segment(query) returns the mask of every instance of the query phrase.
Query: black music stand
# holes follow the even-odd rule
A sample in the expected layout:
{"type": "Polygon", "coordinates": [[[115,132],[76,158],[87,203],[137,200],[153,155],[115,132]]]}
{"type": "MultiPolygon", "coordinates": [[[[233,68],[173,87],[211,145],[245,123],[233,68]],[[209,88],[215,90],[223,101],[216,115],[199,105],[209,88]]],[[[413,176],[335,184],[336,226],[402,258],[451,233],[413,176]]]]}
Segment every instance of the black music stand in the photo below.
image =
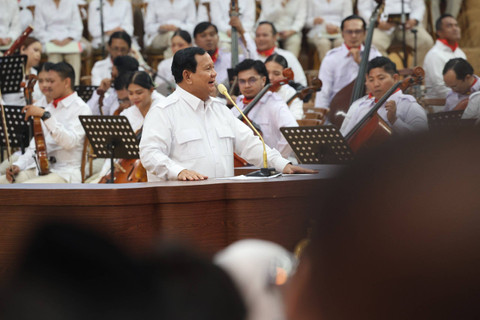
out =
{"type": "Polygon", "coordinates": [[[476,120],[477,119],[461,119],[463,114],[464,110],[457,110],[455,111],[450,111],[428,114],[427,117],[430,130],[440,130],[445,129],[460,128],[464,127],[473,126],[476,120]]]}
{"type": "Polygon", "coordinates": [[[26,63],[27,55],[21,55],[19,56],[14,56],[0,57],[0,89],[3,94],[14,93],[18,93],[20,90],[20,85],[23,80],[24,76],[24,71],[26,63]]]}
{"type": "MultiPolygon", "coordinates": [[[[9,142],[11,148],[18,147],[21,149],[22,153],[24,153],[26,148],[29,144],[30,121],[24,121],[25,114],[21,113],[22,106],[4,106],[5,112],[6,121],[10,144],[9,142]]],[[[3,121],[0,121],[0,146],[2,150],[7,146],[4,133],[3,125],[3,121]]],[[[3,162],[3,155],[3,151],[1,155],[1,159],[3,162]]]]}
{"type": "Polygon", "coordinates": [[[326,126],[312,126],[286,127],[280,128],[280,130],[295,153],[300,163],[305,164],[346,164],[351,162],[354,158],[353,153],[343,136],[339,132],[336,127],[332,125],[326,126]]]}
{"type": "Polygon", "coordinates": [[[93,148],[96,158],[110,158],[111,168],[111,177],[106,183],[114,183],[114,159],[139,159],[139,145],[135,134],[128,120],[125,116],[78,116],[86,133],[88,139],[93,148]]]}
{"type": "Polygon", "coordinates": [[[78,95],[82,100],[86,102],[89,101],[92,96],[94,91],[99,87],[97,86],[86,86],[82,85],[80,86],[74,86],[74,91],[76,91],[78,95]]]}

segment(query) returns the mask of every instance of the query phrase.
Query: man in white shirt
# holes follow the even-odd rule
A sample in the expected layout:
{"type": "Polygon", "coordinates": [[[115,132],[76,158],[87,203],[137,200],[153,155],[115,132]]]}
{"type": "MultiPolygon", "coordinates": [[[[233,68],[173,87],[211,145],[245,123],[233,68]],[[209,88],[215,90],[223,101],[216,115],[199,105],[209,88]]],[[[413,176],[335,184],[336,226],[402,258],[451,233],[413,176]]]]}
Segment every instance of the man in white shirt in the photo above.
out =
{"type": "Polygon", "coordinates": [[[463,114],[462,115],[462,119],[478,119],[475,124],[479,125],[478,124],[480,120],[480,91],[479,91],[472,93],[469,98],[468,104],[463,114]]]}
{"type": "Polygon", "coordinates": [[[73,0],[38,0],[35,7],[34,22],[34,34],[42,43],[48,56],[48,61],[56,63],[64,60],[74,67],[75,73],[75,84],[80,84],[81,58],[80,53],[82,49],[80,43],[83,30],[83,25],[77,3],[73,0]],[[60,52],[68,46],[68,53],[60,52]]]}
{"type": "Polygon", "coordinates": [[[261,5],[262,9],[258,21],[269,21],[273,23],[278,31],[279,39],[283,48],[293,53],[297,57],[299,56],[302,40],[302,36],[301,32],[305,24],[307,16],[307,0],[289,0],[285,1],[271,0],[261,0],[261,5]]]}
{"type": "Polygon", "coordinates": [[[444,111],[451,111],[463,100],[468,99],[471,94],[480,90],[480,84],[479,77],[474,74],[474,70],[471,64],[463,58],[454,58],[447,62],[443,70],[443,78],[446,85],[450,90],[447,95],[445,105],[444,111]]]}
{"type": "MultiPolygon", "coordinates": [[[[252,130],[242,122],[236,118],[226,106],[218,100],[209,96],[215,89],[215,82],[216,74],[212,59],[205,50],[197,47],[182,49],[175,54],[172,67],[176,82],[178,86],[175,92],[168,96],[165,102],[152,106],[145,120],[142,138],[140,144],[140,157],[143,165],[147,171],[149,181],[172,180],[181,180],[186,181],[203,180],[209,178],[233,176],[233,153],[237,152],[241,157],[258,166],[262,166],[263,160],[263,147],[259,138],[254,136],[252,130]]],[[[279,152],[267,147],[268,163],[277,170],[284,173],[313,172],[306,169],[291,165],[288,160],[282,158],[279,152]]]]}
{"type": "MultiPolygon", "coordinates": [[[[424,58],[429,49],[433,46],[433,39],[421,24],[425,11],[425,2],[418,0],[385,0],[385,5],[384,10],[379,18],[378,25],[375,29],[372,42],[384,56],[387,56],[387,51],[394,38],[402,42],[402,29],[399,23],[399,18],[402,12],[402,2],[404,6],[404,12],[409,15],[405,23],[406,33],[406,44],[414,49],[414,33],[410,32],[415,27],[417,31],[417,57],[418,65],[423,65],[424,58]]],[[[357,2],[358,14],[368,21],[377,4],[374,0],[365,0],[357,2]]]]}
{"type": "Polygon", "coordinates": [[[257,51],[259,55],[259,59],[263,62],[271,55],[274,53],[281,55],[287,60],[289,66],[294,73],[294,81],[304,86],[307,86],[307,82],[305,74],[303,69],[300,63],[293,53],[289,51],[276,47],[277,38],[278,34],[276,29],[274,25],[270,22],[266,21],[261,21],[258,25],[256,32],[255,42],[257,47],[257,51]]]}
{"type": "MultiPolygon", "coordinates": [[[[399,75],[393,62],[389,59],[385,57],[376,57],[369,62],[367,68],[366,85],[370,94],[356,101],[352,104],[342,125],[340,131],[345,137],[375,105],[378,100],[399,80],[399,75]]],[[[404,94],[398,89],[385,103],[377,112],[380,117],[392,128],[394,134],[401,135],[409,133],[428,129],[427,118],[424,109],[418,104],[413,96],[404,94]]]]}
{"type": "Polygon", "coordinates": [[[0,3],[2,9],[0,11],[0,49],[4,50],[8,49],[11,45],[21,33],[20,21],[19,14],[19,7],[16,1],[6,0],[1,0],[0,3]]]}
{"type": "Polygon", "coordinates": [[[91,71],[91,84],[95,86],[99,86],[102,80],[106,78],[111,78],[113,63],[116,57],[120,56],[124,56],[129,54],[131,50],[131,37],[124,31],[117,31],[112,34],[109,39],[107,46],[107,50],[109,54],[105,59],[96,62],[93,67],[91,71]]]}
{"type": "MultiPolygon", "coordinates": [[[[287,158],[292,155],[292,150],[279,128],[283,127],[294,127],[298,126],[296,121],[289,108],[281,96],[268,90],[264,95],[250,111],[247,115],[250,120],[257,124],[267,145],[271,148],[278,150],[283,157],[287,158]]],[[[236,101],[239,108],[244,112],[246,106],[253,100],[266,84],[268,77],[268,73],[266,68],[262,61],[247,59],[237,65],[235,69],[241,94],[236,101]]],[[[236,118],[241,115],[236,108],[231,109],[236,118]]]]}
{"type": "Polygon", "coordinates": [[[42,176],[38,175],[34,158],[36,149],[34,140],[32,139],[26,151],[7,171],[6,175],[0,177],[0,183],[9,183],[14,178],[16,183],[77,183],[81,182],[80,166],[85,134],[78,115],[91,115],[89,107],[85,104],[73,89],[73,82],[75,77],[73,67],[66,63],[60,62],[50,67],[48,78],[53,101],[44,109],[34,105],[24,106],[25,118],[36,117],[41,117],[48,158],[55,160],[50,162],[50,173],[42,176]]]}
{"type": "MultiPolygon", "coordinates": [[[[340,47],[330,50],[322,62],[319,71],[319,78],[322,82],[322,88],[320,92],[317,92],[315,103],[315,108],[320,108],[329,109],[330,103],[335,95],[342,89],[355,80],[358,74],[359,66],[364,49],[363,43],[366,35],[366,23],[360,16],[352,15],[343,20],[341,24],[342,35],[345,42],[340,47]]],[[[373,45],[370,49],[369,60],[381,55],[373,45]]]]}
{"type": "MultiPolygon", "coordinates": [[[[207,51],[211,57],[214,63],[214,67],[217,73],[217,83],[222,83],[226,85],[228,84],[228,75],[227,70],[231,67],[232,53],[218,47],[219,41],[218,30],[216,26],[209,22],[201,22],[194,28],[194,39],[197,46],[207,51]]],[[[248,57],[253,59],[257,57],[256,47],[254,41],[247,32],[243,29],[242,24],[239,24],[239,43],[248,57]]],[[[239,56],[239,62],[245,59],[243,54],[239,56]]]]}
{"type": "MultiPolygon", "coordinates": [[[[129,36],[133,36],[133,22],[132,5],[130,1],[126,0],[108,0],[103,2],[104,41],[107,42],[108,38],[114,33],[120,31],[126,32],[129,36]]],[[[92,48],[100,48],[102,44],[100,6],[100,0],[93,0],[89,3],[88,24],[88,28],[89,32],[92,37],[92,48]]]]}
{"type": "Polygon", "coordinates": [[[445,84],[443,78],[442,71],[445,65],[450,59],[457,58],[467,59],[465,53],[459,48],[458,43],[461,37],[461,31],[455,18],[450,15],[442,15],[436,22],[437,33],[438,37],[434,46],[426,55],[423,67],[425,71],[425,80],[426,98],[445,99],[449,90],[445,84]]]}
{"type": "MultiPolygon", "coordinates": [[[[151,0],[148,5],[144,22],[145,30],[145,47],[149,47],[153,49],[165,50],[169,47],[171,38],[175,30],[182,29],[192,33],[196,20],[196,6],[194,0],[151,0]]],[[[167,52],[164,52],[165,59],[172,55],[167,52]]]]}

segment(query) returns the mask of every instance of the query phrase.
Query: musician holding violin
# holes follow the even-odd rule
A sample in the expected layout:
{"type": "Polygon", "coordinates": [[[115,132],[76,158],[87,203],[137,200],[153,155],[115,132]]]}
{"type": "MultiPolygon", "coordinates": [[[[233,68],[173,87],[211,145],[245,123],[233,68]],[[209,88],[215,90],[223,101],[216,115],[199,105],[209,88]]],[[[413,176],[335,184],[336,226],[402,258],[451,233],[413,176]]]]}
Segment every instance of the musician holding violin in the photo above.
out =
{"type": "MultiPolygon", "coordinates": [[[[278,150],[285,159],[292,155],[292,150],[285,138],[280,131],[280,127],[293,127],[298,126],[297,121],[280,95],[274,92],[270,91],[265,94],[248,113],[247,117],[259,126],[266,144],[271,148],[278,150]]],[[[239,108],[244,111],[246,107],[262,90],[269,80],[267,70],[264,64],[259,60],[247,59],[237,65],[235,69],[241,94],[236,101],[239,108]]],[[[233,114],[238,117],[240,114],[236,108],[231,108],[233,114]]],[[[272,86],[276,90],[278,86],[272,86]]]]}
{"type": "MultiPolygon", "coordinates": [[[[370,94],[361,98],[353,103],[350,108],[340,130],[343,136],[348,136],[358,123],[376,104],[396,83],[399,79],[399,75],[395,64],[389,59],[385,57],[377,57],[368,62],[366,80],[367,91],[370,94]]],[[[424,109],[418,104],[413,96],[405,94],[398,88],[390,97],[378,110],[378,114],[392,130],[393,134],[401,134],[428,129],[427,118],[424,109]]]]}
{"type": "Polygon", "coordinates": [[[15,183],[81,183],[80,165],[85,133],[78,117],[80,115],[90,115],[91,111],[87,104],[81,99],[73,89],[75,74],[72,66],[67,63],[61,62],[51,66],[48,72],[49,91],[53,100],[44,109],[34,104],[30,104],[24,107],[23,111],[27,120],[33,117],[39,117],[41,121],[45,146],[48,153],[45,159],[35,157],[37,143],[32,140],[26,151],[7,171],[6,175],[0,177],[0,183],[6,184],[15,180],[15,183]],[[41,163],[45,160],[50,161],[50,173],[41,176],[37,169],[37,163],[41,163]]]}
{"type": "Polygon", "coordinates": [[[480,91],[480,84],[479,77],[474,74],[474,70],[471,64],[466,60],[462,58],[455,58],[449,60],[445,65],[443,69],[443,78],[446,86],[450,89],[447,94],[444,111],[460,110],[464,110],[467,105],[469,96],[475,92],[480,91]]]}

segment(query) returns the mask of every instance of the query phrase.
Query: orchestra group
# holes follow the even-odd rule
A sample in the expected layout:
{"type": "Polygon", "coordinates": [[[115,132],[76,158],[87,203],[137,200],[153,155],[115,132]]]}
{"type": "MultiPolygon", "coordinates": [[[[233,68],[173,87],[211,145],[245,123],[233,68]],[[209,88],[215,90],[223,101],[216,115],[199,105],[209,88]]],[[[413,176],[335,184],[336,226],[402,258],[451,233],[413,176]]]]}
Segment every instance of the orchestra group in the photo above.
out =
{"type": "MultiPolygon", "coordinates": [[[[47,156],[47,171],[42,170],[37,141],[32,140],[23,154],[18,150],[2,163],[0,183],[83,183],[80,170],[86,135],[78,117],[84,115],[125,116],[139,139],[140,166],[145,170],[144,181],[179,180],[197,180],[232,176],[236,159],[260,167],[264,165],[284,173],[311,173],[315,172],[298,166],[294,153],[279,128],[298,126],[307,113],[302,104],[313,96],[299,94],[308,87],[315,97],[312,110],[321,114],[323,125],[334,125],[349,143],[362,133],[362,125],[375,114],[377,123],[393,136],[428,130],[427,112],[419,100],[429,98],[439,102],[434,111],[464,110],[463,118],[480,118],[479,88],[480,83],[465,55],[458,45],[461,34],[456,18],[462,1],[447,1],[449,13],[437,14],[435,42],[422,23],[426,8],[424,1],[402,0],[375,1],[371,0],[306,0],[260,1],[261,13],[256,13],[256,0],[223,1],[219,0],[149,0],[145,8],[143,50],[133,35],[132,4],[127,0],[89,1],[88,12],[79,11],[76,0],[51,0],[23,1],[4,0],[7,10],[0,14],[0,40],[6,56],[12,54],[11,45],[16,46],[14,54],[26,55],[24,76],[36,75],[37,82],[32,91],[24,89],[2,95],[2,104],[21,106],[26,119],[40,119],[47,156]],[[91,85],[97,86],[90,98],[83,101],[75,90],[80,78],[81,56],[103,47],[107,50],[108,57],[96,62],[91,71],[91,85]],[[304,28],[309,44],[315,47],[320,63],[318,76],[322,84],[313,90],[298,59],[304,28]],[[412,48],[423,73],[417,75],[410,69],[400,70],[386,55],[392,41],[399,41],[412,48]],[[409,87],[400,86],[406,70],[409,79],[415,76],[424,82],[425,94],[413,96],[404,91],[409,87]],[[162,52],[163,58],[157,66],[148,66],[139,50],[162,52]],[[260,132],[265,142],[266,162],[261,140],[242,120],[241,109],[260,132]],[[337,97],[353,98],[342,112],[336,112],[337,97]],[[83,37],[82,13],[88,17],[89,41],[83,37]],[[360,96],[344,90],[354,83],[360,85],[360,96]],[[30,23],[34,31],[20,34],[23,26],[30,23]],[[218,84],[228,87],[228,94],[219,93],[218,84]],[[46,54],[48,62],[40,64],[42,52],[46,54]],[[343,113],[343,117],[339,123],[331,117],[343,113]],[[33,96],[32,102],[26,96],[27,90],[33,96]]],[[[99,182],[110,170],[110,162],[97,159],[99,170],[86,182],[99,182]]]]}

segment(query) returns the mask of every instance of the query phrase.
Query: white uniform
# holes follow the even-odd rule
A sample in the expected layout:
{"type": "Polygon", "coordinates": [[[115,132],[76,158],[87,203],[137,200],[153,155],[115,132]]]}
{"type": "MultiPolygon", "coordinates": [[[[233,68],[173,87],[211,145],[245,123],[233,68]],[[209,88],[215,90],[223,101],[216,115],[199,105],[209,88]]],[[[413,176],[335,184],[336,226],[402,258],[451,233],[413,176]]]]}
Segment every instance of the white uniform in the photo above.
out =
{"type": "Polygon", "coordinates": [[[111,78],[111,74],[113,66],[113,63],[110,55],[105,58],[105,59],[97,61],[94,65],[91,71],[91,84],[94,86],[99,86],[102,80],[106,78],[111,78]]]}
{"type": "MultiPolygon", "coordinates": [[[[274,53],[276,53],[283,56],[287,61],[288,65],[288,67],[290,67],[294,73],[294,81],[303,85],[303,86],[307,86],[307,81],[306,76],[302,67],[298,59],[289,51],[279,48],[275,48],[274,53]]],[[[268,56],[264,56],[259,54],[257,58],[263,62],[268,58],[268,56]]]]}
{"type": "MultiPolygon", "coordinates": [[[[413,96],[403,94],[401,90],[399,90],[390,97],[387,101],[395,101],[397,109],[396,112],[397,119],[393,125],[388,121],[387,114],[384,103],[377,112],[382,119],[387,122],[396,134],[406,134],[412,132],[426,130],[428,129],[427,117],[423,108],[418,104],[413,96]]],[[[343,136],[346,136],[355,126],[371,109],[376,104],[374,97],[366,96],[359,99],[352,104],[342,125],[340,131],[343,136]]]]}
{"type": "Polygon", "coordinates": [[[450,89],[445,84],[443,78],[443,70],[445,65],[450,59],[457,58],[467,59],[465,54],[458,46],[454,51],[442,42],[437,40],[434,46],[430,49],[425,57],[423,68],[425,71],[425,78],[426,98],[436,98],[445,99],[450,89]]]}
{"type": "MultiPolygon", "coordinates": [[[[298,98],[295,98],[291,103],[289,106],[289,109],[292,114],[296,120],[298,120],[303,119],[304,114],[303,107],[303,101],[298,98]]],[[[296,90],[292,87],[287,84],[288,85],[282,85],[278,91],[276,93],[280,96],[281,96],[283,101],[287,104],[288,100],[296,94],[296,90]]]]}
{"type": "MultiPolygon", "coordinates": [[[[322,87],[321,91],[317,93],[315,101],[315,107],[328,109],[332,99],[339,91],[355,80],[358,74],[359,66],[344,43],[340,47],[330,50],[322,62],[319,71],[319,78],[322,82],[322,87]]],[[[369,56],[369,61],[376,57],[381,56],[381,55],[372,45],[369,56]]],[[[363,44],[361,47],[361,54],[364,50],[363,44]]]]}
{"type": "MultiPolygon", "coordinates": [[[[234,176],[233,162],[233,153],[235,152],[254,165],[262,166],[263,160],[263,148],[259,138],[254,136],[251,129],[234,117],[231,111],[217,99],[211,98],[204,102],[178,86],[175,92],[166,98],[165,102],[152,106],[145,120],[140,149],[140,156],[143,166],[147,169],[149,181],[176,180],[180,172],[185,169],[193,170],[212,178],[234,176]]],[[[267,151],[269,164],[277,170],[282,171],[289,161],[281,157],[280,153],[267,147],[267,151]]]]}
{"type": "Polygon", "coordinates": [[[20,24],[19,11],[19,7],[17,1],[7,0],[0,0],[0,5],[2,9],[0,11],[0,38],[11,38],[12,42],[6,46],[0,48],[4,49],[8,48],[20,35],[22,31],[20,24]]]}
{"type": "MultiPolygon", "coordinates": [[[[220,33],[227,33],[227,31],[231,29],[229,22],[230,1],[220,0],[201,0],[200,3],[210,3],[210,11],[211,23],[217,26],[220,33]]],[[[255,0],[238,0],[240,19],[246,32],[252,32],[254,27],[256,14],[256,5],[255,0]]],[[[208,21],[208,15],[204,5],[199,5],[199,9],[197,17],[197,23],[208,21]]]]}
{"type": "MultiPolygon", "coordinates": [[[[283,157],[287,158],[292,155],[292,150],[280,130],[281,127],[296,127],[298,124],[283,99],[278,94],[268,91],[257,103],[248,114],[248,118],[259,126],[266,144],[271,148],[278,150],[283,157]]],[[[244,97],[243,94],[237,98],[237,105],[243,112],[246,106],[242,101],[244,97]]],[[[240,114],[236,108],[232,108],[231,110],[237,118],[240,114]]]]}
{"type": "MultiPolygon", "coordinates": [[[[462,116],[462,119],[480,119],[480,91],[473,93],[470,95],[468,104],[462,116]]],[[[477,120],[477,124],[478,122],[480,120],[477,120]]]]}
{"type": "Polygon", "coordinates": [[[453,91],[451,88],[447,95],[445,105],[444,111],[450,111],[454,109],[460,101],[469,98],[470,95],[475,92],[480,91],[480,79],[478,76],[474,75],[474,76],[476,80],[470,89],[466,94],[461,94],[453,91]]]}
{"type": "MultiPolygon", "coordinates": [[[[42,123],[46,144],[46,148],[49,158],[54,157],[56,161],[50,163],[50,168],[51,172],[56,173],[68,183],[80,183],[81,179],[80,166],[85,134],[84,130],[78,117],[80,115],[91,115],[90,110],[86,103],[74,92],[74,93],[60,101],[56,107],[51,103],[46,106],[46,111],[51,112],[51,117],[42,123]]],[[[29,146],[26,151],[14,164],[22,170],[27,170],[36,167],[33,157],[35,153],[35,141],[32,139],[29,146]]]]}
{"type": "MultiPolygon", "coordinates": [[[[114,0],[112,6],[109,1],[103,1],[103,15],[104,31],[112,30],[118,27],[122,28],[127,33],[131,36],[133,35],[133,21],[132,6],[129,0],[114,0]]],[[[100,0],[93,0],[89,3],[88,24],[88,28],[89,32],[92,37],[92,46],[95,48],[99,48],[102,42],[101,33],[100,0]]],[[[109,38],[108,36],[104,36],[105,45],[107,45],[109,38]]]]}

